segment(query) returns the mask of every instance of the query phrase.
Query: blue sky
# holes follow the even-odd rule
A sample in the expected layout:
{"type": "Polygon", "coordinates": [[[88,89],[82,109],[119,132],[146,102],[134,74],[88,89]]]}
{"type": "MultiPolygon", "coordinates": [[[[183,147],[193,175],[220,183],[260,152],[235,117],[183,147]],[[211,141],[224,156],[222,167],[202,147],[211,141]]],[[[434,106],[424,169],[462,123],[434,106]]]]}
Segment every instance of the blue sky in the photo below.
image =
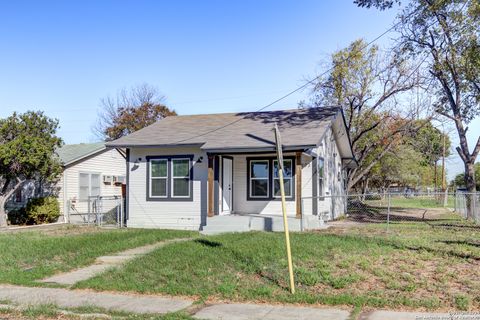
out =
{"type": "MultiPolygon", "coordinates": [[[[181,114],[256,110],[302,84],[318,70],[318,62],[358,38],[373,39],[391,26],[395,11],[381,12],[357,8],[351,0],[309,1],[238,0],[234,1],[193,0],[161,1],[15,1],[0,2],[0,52],[0,117],[9,116],[13,111],[44,110],[49,116],[59,118],[61,126],[60,134],[66,143],[88,142],[96,140],[90,129],[96,121],[100,98],[115,94],[119,89],[142,83],[154,84],[167,98],[167,104],[181,114]]],[[[278,109],[296,107],[298,101],[305,97],[306,92],[300,92],[271,107],[278,109]]],[[[455,156],[449,162],[451,175],[461,170],[461,164],[455,156]]],[[[470,137],[479,136],[479,123],[471,126],[470,137]]],[[[378,44],[388,44],[390,35],[386,35],[378,44]]]]}

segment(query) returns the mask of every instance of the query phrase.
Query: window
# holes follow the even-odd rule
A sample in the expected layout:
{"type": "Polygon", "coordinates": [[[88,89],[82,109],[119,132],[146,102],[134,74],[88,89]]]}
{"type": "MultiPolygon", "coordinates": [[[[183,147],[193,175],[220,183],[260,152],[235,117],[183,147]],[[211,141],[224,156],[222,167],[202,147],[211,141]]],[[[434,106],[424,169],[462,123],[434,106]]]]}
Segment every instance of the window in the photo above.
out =
{"type": "Polygon", "coordinates": [[[157,160],[151,160],[150,165],[150,197],[167,197],[167,182],[168,178],[167,173],[167,159],[161,159],[157,160]]]}
{"type": "Polygon", "coordinates": [[[172,196],[175,197],[189,197],[190,190],[189,186],[190,182],[190,159],[171,159],[172,167],[172,191],[173,189],[172,196]]]}
{"type": "Polygon", "coordinates": [[[324,174],[325,168],[324,159],[322,158],[318,158],[317,163],[317,167],[318,187],[318,195],[320,198],[320,200],[324,200],[323,195],[324,197],[324,174]]]}
{"type": "Polygon", "coordinates": [[[192,183],[191,181],[193,177],[192,163],[193,155],[186,155],[184,156],[157,156],[147,157],[148,164],[147,169],[147,201],[192,201],[192,183]]]}
{"type": "MultiPolygon", "coordinates": [[[[247,158],[247,200],[255,201],[278,200],[281,198],[280,189],[280,184],[278,163],[276,159],[272,157],[267,158],[247,158]]],[[[294,157],[286,156],[284,159],[284,183],[286,199],[291,201],[294,200],[295,186],[294,181],[295,177],[294,172],[294,157]]]]}
{"type": "MultiPolygon", "coordinates": [[[[292,197],[293,183],[292,185],[293,171],[293,164],[291,159],[284,159],[283,164],[284,187],[285,193],[285,197],[292,197]]],[[[274,188],[274,197],[281,197],[280,184],[280,180],[278,174],[278,161],[274,160],[273,176],[274,188]]]]}
{"type": "Polygon", "coordinates": [[[270,182],[269,175],[269,160],[251,160],[250,163],[250,197],[255,198],[269,198],[269,186],[270,182]]]}
{"type": "Polygon", "coordinates": [[[79,173],[79,200],[86,200],[90,197],[100,196],[101,184],[100,186],[101,180],[101,175],[97,173],[79,173]]]}

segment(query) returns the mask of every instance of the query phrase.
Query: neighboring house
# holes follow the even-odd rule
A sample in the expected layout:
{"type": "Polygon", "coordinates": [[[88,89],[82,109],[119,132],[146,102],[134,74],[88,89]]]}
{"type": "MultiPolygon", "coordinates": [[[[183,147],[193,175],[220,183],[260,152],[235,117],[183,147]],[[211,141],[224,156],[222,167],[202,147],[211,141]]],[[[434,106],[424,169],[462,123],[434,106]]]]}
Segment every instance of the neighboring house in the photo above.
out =
{"type": "Polygon", "coordinates": [[[323,196],[345,194],[344,168],[355,164],[343,114],[340,108],[312,108],[279,111],[212,114],[168,117],[152,125],[107,144],[111,148],[125,148],[127,156],[127,223],[129,227],[186,229],[219,231],[266,230],[277,230],[282,212],[281,207],[273,128],[276,122],[281,132],[284,157],[287,212],[293,229],[319,227],[319,217],[330,219],[338,217],[345,212],[344,197],[328,198],[323,196]]]}
{"type": "Polygon", "coordinates": [[[88,212],[89,202],[93,197],[99,197],[122,196],[122,192],[125,188],[125,178],[126,172],[125,155],[121,149],[107,149],[104,142],[97,143],[88,143],[65,145],[58,150],[57,153],[63,165],[63,172],[58,185],[58,197],[60,204],[62,213],[66,222],[74,222],[83,217],[75,216],[75,214],[84,214],[88,212]]]}
{"type": "Polygon", "coordinates": [[[125,154],[121,155],[123,150],[107,149],[104,142],[98,143],[86,143],[65,145],[57,150],[57,154],[62,164],[63,170],[56,187],[46,187],[34,182],[28,183],[11,198],[7,204],[9,210],[20,207],[25,206],[30,198],[51,195],[57,196],[59,201],[61,214],[59,221],[71,222],[82,221],[84,217],[74,214],[87,214],[90,199],[97,196],[107,197],[112,196],[122,196],[122,192],[125,188],[125,176],[126,172],[125,159],[125,154]]]}

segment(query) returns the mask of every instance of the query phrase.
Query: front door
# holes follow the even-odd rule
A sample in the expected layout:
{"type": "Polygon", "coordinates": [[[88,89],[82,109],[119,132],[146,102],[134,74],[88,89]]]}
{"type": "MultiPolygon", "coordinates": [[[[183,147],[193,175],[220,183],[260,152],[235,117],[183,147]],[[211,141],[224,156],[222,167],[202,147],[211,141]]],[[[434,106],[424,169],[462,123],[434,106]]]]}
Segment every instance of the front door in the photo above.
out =
{"type": "Polygon", "coordinates": [[[223,157],[222,160],[222,214],[227,214],[231,213],[232,209],[232,190],[233,168],[232,159],[223,157]]]}

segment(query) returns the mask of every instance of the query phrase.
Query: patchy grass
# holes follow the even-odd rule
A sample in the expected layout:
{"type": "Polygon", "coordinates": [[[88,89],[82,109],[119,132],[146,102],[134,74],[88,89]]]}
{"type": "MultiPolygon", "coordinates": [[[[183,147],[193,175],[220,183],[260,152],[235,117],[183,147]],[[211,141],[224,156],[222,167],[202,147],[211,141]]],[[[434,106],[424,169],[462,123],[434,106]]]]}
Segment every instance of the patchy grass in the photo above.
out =
{"type": "Polygon", "coordinates": [[[34,285],[35,281],[59,272],[63,272],[93,263],[96,257],[167,239],[192,236],[197,234],[193,232],[166,230],[147,230],[137,229],[107,230],[95,228],[85,228],[78,227],[71,229],[71,235],[63,230],[60,235],[49,231],[48,233],[31,231],[25,232],[0,234],[0,250],[1,254],[0,265],[0,283],[6,283],[26,285],[34,285]]]}
{"type": "Polygon", "coordinates": [[[390,226],[390,232],[381,224],[344,229],[338,228],[321,232],[295,233],[291,235],[297,293],[293,295],[289,294],[287,268],[283,235],[279,233],[264,233],[258,232],[218,235],[170,245],[128,263],[124,266],[78,284],[78,288],[92,288],[98,290],[131,291],[142,293],[159,293],[194,296],[206,301],[220,299],[234,301],[247,301],[335,305],[427,309],[476,310],[480,309],[480,243],[480,230],[469,225],[458,225],[454,228],[446,228],[439,224],[434,226],[423,223],[397,223],[390,226]]]}

